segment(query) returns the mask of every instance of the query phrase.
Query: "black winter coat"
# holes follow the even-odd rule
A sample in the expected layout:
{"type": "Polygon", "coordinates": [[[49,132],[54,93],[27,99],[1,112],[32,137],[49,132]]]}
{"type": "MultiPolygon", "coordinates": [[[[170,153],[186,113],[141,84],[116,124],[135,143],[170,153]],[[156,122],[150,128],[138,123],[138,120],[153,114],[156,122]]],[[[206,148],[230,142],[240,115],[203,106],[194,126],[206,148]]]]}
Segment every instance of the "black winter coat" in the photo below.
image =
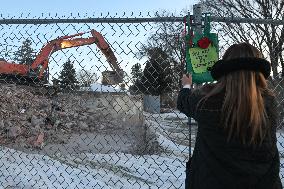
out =
{"type": "Polygon", "coordinates": [[[261,146],[257,147],[245,146],[236,138],[227,141],[227,135],[224,129],[220,125],[220,117],[224,94],[219,94],[211,97],[203,104],[197,108],[197,104],[204,96],[202,90],[182,89],[179,93],[177,105],[179,110],[188,116],[194,118],[198,123],[198,129],[195,146],[189,169],[189,173],[187,174],[186,187],[190,189],[282,189],[282,185],[279,176],[279,166],[280,166],[278,150],[276,144],[277,140],[276,135],[277,116],[276,101],[274,97],[269,96],[265,96],[266,109],[271,125],[271,129],[265,138],[261,146]]]}

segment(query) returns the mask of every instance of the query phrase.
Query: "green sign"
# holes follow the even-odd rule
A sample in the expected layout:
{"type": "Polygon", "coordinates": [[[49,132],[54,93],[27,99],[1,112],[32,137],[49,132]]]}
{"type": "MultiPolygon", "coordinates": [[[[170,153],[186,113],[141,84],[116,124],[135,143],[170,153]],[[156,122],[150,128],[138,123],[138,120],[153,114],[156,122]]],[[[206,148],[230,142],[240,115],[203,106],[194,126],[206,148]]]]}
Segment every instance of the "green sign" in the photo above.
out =
{"type": "Polygon", "coordinates": [[[211,82],[214,81],[208,68],[213,66],[218,59],[219,47],[218,41],[218,37],[216,33],[210,33],[210,15],[205,13],[204,21],[205,19],[204,26],[201,33],[196,32],[194,26],[193,28],[191,19],[190,15],[187,20],[188,33],[185,38],[186,42],[186,68],[187,72],[192,74],[193,83],[199,84],[207,82],[211,82]]]}
{"type": "Polygon", "coordinates": [[[194,73],[199,74],[203,73],[208,72],[208,67],[209,67],[213,66],[216,61],[218,60],[218,56],[217,51],[215,46],[210,45],[207,49],[203,49],[198,47],[193,48],[189,48],[189,55],[191,60],[192,68],[194,73]]]}

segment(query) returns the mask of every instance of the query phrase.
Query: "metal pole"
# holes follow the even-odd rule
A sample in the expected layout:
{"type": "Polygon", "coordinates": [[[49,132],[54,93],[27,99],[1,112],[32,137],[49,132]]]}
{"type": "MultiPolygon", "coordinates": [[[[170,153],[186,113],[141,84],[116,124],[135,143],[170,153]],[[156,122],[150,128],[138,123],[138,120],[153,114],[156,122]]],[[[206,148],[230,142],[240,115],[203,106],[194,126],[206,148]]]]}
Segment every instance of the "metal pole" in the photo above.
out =
{"type": "Polygon", "coordinates": [[[280,25],[284,25],[284,18],[283,20],[265,19],[249,18],[231,17],[221,17],[211,16],[211,21],[214,22],[232,23],[245,23],[262,24],[267,24],[280,25]]]}
{"type": "Polygon", "coordinates": [[[185,17],[176,17],[172,16],[174,17],[159,17],[139,18],[96,18],[70,19],[20,19],[0,19],[0,24],[35,24],[33,25],[40,24],[46,24],[67,23],[142,23],[157,22],[155,23],[164,22],[183,22],[184,18],[185,17]]]}
{"type": "MultiPolygon", "coordinates": [[[[148,18],[95,18],[71,19],[59,19],[61,18],[55,19],[19,19],[15,18],[7,19],[0,19],[0,25],[17,24],[17,25],[22,24],[35,24],[33,25],[42,24],[46,24],[69,23],[78,23],[76,24],[83,23],[144,23],[157,22],[155,23],[164,22],[182,22],[184,21],[184,17],[150,17],[148,18]]],[[[212,22],[235,23],[246,23],[263,24],[284,25],[284,20],[262,19],[250,18],[228,17],[221,17],[211,16],[211,20],[212,22]]],[[[192,24],[192,26],[197,26],[197,30],[202,26],[199,26],[202,21],[202,17],[198,16],[202,10],[198,7],[194,6],[196,10],[194,14],[196,16],[197,14],[197,22],[192,24]]]]}
{"type": "Polygon", "coordinates": [[[194,25],[195,23],[194,28],[195,28],[194,31],[199,34],[202,34],[202,6],[200,3],[198,4],[193,5],[193,13],[194,25]]]}
{"type": "MultiPolygon", "coordinates": [[[[194,32],[199,33],[197,34],[202,34],[202,6],[200,3],[198,4],[193,5],[193,16],[194,26],[191,27],[194,27],[194,32]]],[[[189,156],[191,157],[192,153],[191,155],[191,146],[192,148],[191,140],[192,128],[192,124],[191,117],[188,117],[189,134],[189,156]]],[[[193,88],[194,87],[192,83],[191,88],[193,88]]]]}

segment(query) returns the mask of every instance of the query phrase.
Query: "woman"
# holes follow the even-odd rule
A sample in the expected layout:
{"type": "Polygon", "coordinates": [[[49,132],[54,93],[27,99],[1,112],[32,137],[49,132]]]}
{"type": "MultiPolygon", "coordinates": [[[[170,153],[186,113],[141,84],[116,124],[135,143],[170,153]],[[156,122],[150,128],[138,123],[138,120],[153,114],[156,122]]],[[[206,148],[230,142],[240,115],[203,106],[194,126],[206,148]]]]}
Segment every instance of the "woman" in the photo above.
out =
{"type": "Polygon", "coordinates": [[[270,76],[270,63],[263,59],[263,55],[258,49],[247,43],[239,43],[231,46],[225,53],[222,60],[218,61],[211,69],[212,77],[217,80],[217,83],[204,86],[199,89],[189,89],[192,83],[191,76],[182,78],[182,82],[184,87],[180,92],[178,99],[178,109],[186,115],[195,119],[198,123],[198,129],[195,146],[189,169],[189,175],[187,175],[186,188],[195,189],[283,189],[279,176],[279,156],[276,144],[277,110],[275,97],[268,88],[266,79],[270,76]]]}

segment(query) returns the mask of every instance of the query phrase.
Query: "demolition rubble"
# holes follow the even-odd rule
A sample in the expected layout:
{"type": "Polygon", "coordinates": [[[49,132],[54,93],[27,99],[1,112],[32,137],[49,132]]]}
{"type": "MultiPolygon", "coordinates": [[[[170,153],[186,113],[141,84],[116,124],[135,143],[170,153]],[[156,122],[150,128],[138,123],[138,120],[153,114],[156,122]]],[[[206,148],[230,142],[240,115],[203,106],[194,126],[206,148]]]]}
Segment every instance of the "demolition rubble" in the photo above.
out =
{"type": "Polygon", "coordinates": [[[90,95],[94,98],[93,94],[88,94],[60,93],[54,96],[49,96],[45,94],[42,89],[28,86],[22,86],[10,84],[0,84],[0,91],[0,144],[6,146],[10,147],[33,148],[37,148],[41,149],[44,145],[52,143],[64,143],[65,137],[73,133],[93,132],[110,129],[115,127],[119,127],[118,122],[114,119],[102,114],[101,108],[96,109],[87,107],[85,95],[90,95]]]}

